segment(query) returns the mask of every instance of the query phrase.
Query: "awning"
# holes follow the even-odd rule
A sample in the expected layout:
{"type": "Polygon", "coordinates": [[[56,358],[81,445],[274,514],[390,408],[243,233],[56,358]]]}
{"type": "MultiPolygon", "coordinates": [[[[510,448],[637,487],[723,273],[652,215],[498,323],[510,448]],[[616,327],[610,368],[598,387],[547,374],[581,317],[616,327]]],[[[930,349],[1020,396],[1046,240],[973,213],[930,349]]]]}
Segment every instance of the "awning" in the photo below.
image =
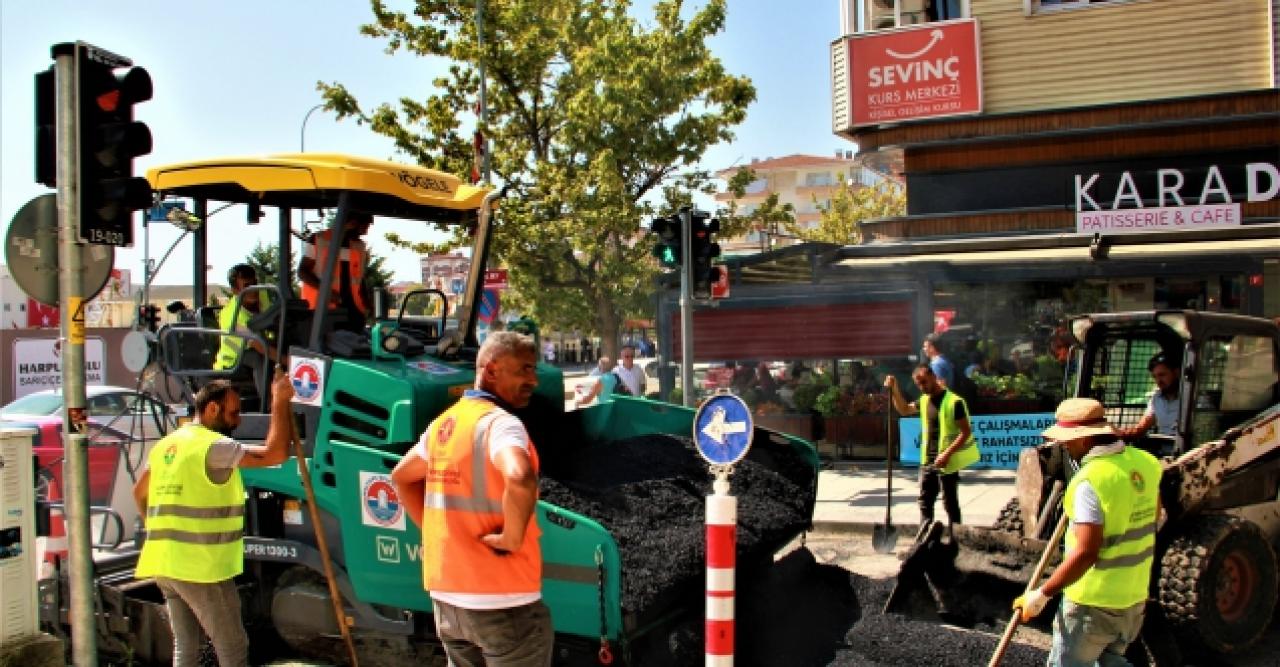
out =
{"type": "Polygon", "coordinates": [[[891,256],[873,256],[846,258],[835,263],[836,266],[859,269],[874,268],[909,268],[913,266],[933,264],[1008,266],[1012,264],[1065,263],[1101,261],[1120,262],[1127,260],[1189,259],[1216,256],[1272,256],[1280,258],[1280,237],[1273,239],[1243,239],[1136,244],[1121,244],[1111,241],[1106,248],[1105,259],[1093,260],[1089,246],[1023,249],[979,250],[968,252],[946,252],[891,256]]]}

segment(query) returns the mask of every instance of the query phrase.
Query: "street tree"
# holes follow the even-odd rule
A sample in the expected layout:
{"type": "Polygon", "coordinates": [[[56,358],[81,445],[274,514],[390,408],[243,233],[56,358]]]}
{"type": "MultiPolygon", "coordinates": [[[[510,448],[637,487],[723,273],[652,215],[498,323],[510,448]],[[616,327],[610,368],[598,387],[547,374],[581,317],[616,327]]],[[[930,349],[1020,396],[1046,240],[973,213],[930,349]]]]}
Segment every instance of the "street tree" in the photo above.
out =
{"type": "MultiPolygon", "coordinates": [[[[398,150],[420,164],[460,175],[471,174],[478,157],[479,135],[488,140],[493,181],[509,188],[497,214],[491,262],[509,268],[509,288],[503,295],[503,309],[529,313],[546,328],[599,332],[607,354],[616,356],[622,321],[649,312],[656,267],[650,256],[652,240],[642,233],[640,221],[690,199],[692,191],[710,191],[710,175],[695,168],[707,147],[732,138],[731,129],[743,120],[756,91],[748,79],[728,73],[706,43],[725,28],[726,0],[710,0],[697,11],[685,11],[681,0],[659,0],[649,22],[631,16],[629,0],[513,0],[485,5],[481,41],[474,21],[476,4],[470,0],[418,0],[410,12],[394,11],[381,0],[371,0],[374,22],[360,27],[363,34],[387,41],[387,51],[447,59],[451,65],[424,100],[407,96],[366,111],[342,83],[318,83],[328,109],[392,139],[398,150]],[[481,66],[486,82],[486,120],[476,119],[481,66]],[[463,126],[475,126],[478,136],[468,136],[463,126]]],[[[421,243],[389,233],[388,239],[419,252],[438,252],[467,244],[466,230],[459,230],[444,244],[421,243]]]]}
{"type": "Polygon", "coordinates": [[[729,180],[728,191],[733,195],[727,207],[718,214],[723,224],[727,222],[726,232],[722,236],[729,238],[750,231],[759,232],[761,240],[761,253],[772,249],[772,242],[782,230],[795,223],[794,208],[791,203],[781,203],[777,192],[771,192],[764,200],[746,212],[739,212],[737,201],[746,195],[748,187],[757,180],[757,173],[748,167],[739,168],[729,180]]]}
{"type": "Polygon", "coordinates": [[[793,221],[783,225],[789,233],[805,241],[833,243],[844,245],[862,243],[862,221],[880,218],[906,215],[906,199],[903,187],[896,181],[886,179],[873,186],[845,182],[839,186],[828,204],[815,200],[819,210],[820,220],[814,228],[804,227],[793,221]]]}

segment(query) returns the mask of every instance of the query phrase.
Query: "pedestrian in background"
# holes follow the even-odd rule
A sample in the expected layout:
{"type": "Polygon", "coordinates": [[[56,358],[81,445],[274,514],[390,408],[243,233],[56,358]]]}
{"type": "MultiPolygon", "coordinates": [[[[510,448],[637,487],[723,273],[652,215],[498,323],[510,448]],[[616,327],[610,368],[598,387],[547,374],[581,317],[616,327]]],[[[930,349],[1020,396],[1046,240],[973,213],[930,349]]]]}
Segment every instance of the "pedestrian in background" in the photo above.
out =
{"type": "Polygon", "coordinates": [[[614,367],[613,372],[618,376],[630,395],[640,397],[644,397],[647,383],[647,378],[643,369],[635,364],[636,347],[629,343],[623,346],[620,356],[622,362],[614,367]]]}
{"type": "Polygon", "coordinates": [[[174,642],[173,663],[176,667],[200,665],[201,629],[210,637],[221,667],[239,667],[248,664],[248,640],[241,614],[240,597],[233,578],[243,572],[243,541],[245,493],[239,469],[278,465],[287,459],[292,430],[290,402],[295,392],[286,374],[277,372],[272,387],[271,417],[264,446],[242,444],[229,436],[240,425],[240,399],[234,387],[226,380],[214,380],[201,389],[195,397],[196,420],[176,430],[157,442],[133,491],[140,514],[145,517],[146,537],[135,571],[136,579],[154,578],[165,599],[174,642]]]}
{"type": "Polygon", "coordinates": [[[422,529],[424,586],[432,598],[437,631],[451,665],[462,667],[485,665],[544,667],[551,664],[554,635],[549,611],[541,596],[542,562],[538,527],[533,513],[538,495],[539,458],[524,426],[510,411],[528,406],[537,385],[536,364],[538,350],[532,338],[512,332],[491,333],[477,353],[475,387],[429,425],[419,442],[392,471],[392,480],[411,520],[422,529]]]}
{"type": "Polygon", "coordinates": [[[1129,665],[1123,654],[1140,633],[1149,587],[1160,507],[1159,490],[1162,469],[1158,460],[1144,451],[1124,445],[1107,421],[1103,405],[1094,399],[1074,398],[1063,401],[1056,412],[1056,423],[1042,434],[1057,443],[1081,466],[1069,482],[1063,502],[1070,524],[1063,561],[1043,585],[1013,602],[1025,623],[1041,613],[1050,599],[1062,591],[1064,598],[1053,621],[1053,640],[1048,665],[1070,667],[1089,665],[1129,665]]]}
{"type": "Polygon", "coordinates": [[[931,333],[926,336],[922,344],[922,353],[934,375],[941,381],[944,387],[953,387],[955,379],[953,365],[946,355],[946,347],[938,333],[931,333]]]}
{"type": "Polygon", "coordinates": [[[590,390],[576,399],[574,404],[578,407],[582,407],[597,399],[601,404],[610,402],[620,382],[619,377],[611,372],[614,365],[611,359],[606,356],[601,356],[597,365],[590,376],[595,378],[590,390]]]}
{"type": "Polygon", "coordinates": [[[928,365],[922,364],[913,371],[912,378],[921,393],[919,400],[908,405],[898,389],[896,376],[887,375],[884,383],[898,412],[903,415],[919,414],[921,423],[919,491],[918,503],[921,517],[920,527],[923,531],[934,518],[934,507],[940,489],[950,528],[962,522],[960,503],[958,495],[959,471],[979,460],[979,450],[971,430],[966,403],[962,398],[944,387],[928,365]]]}

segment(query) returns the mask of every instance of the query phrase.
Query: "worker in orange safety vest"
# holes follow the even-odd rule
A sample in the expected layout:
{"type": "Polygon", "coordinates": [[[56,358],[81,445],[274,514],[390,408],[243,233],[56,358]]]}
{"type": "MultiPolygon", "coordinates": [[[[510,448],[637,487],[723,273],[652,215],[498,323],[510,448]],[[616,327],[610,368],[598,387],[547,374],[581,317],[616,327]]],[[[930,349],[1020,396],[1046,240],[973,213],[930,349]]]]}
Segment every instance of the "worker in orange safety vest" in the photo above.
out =
{"type": "MultiPolygon", "coordinates": [[[[331,284],[331,292],[328,310],[345,310],[348,315],[347,324],[354,329],[362,329],[370,313],[368,287],[364,281],[368,259],[368,250],[362,238],[368,231],[372,223],[372,215],[354,210],[348,216],[342,228],[343,237],[339,246],[338,272],[331,284]]],[[[328,229],[315,234],[305,247],[298,269],[302,295],[312,309],[318,308],[321,279],[317,272],[328,266],[329,253],[333,247],[332,230],[328,229]]]]}
{"type": "Polygon", "coordinates": [[[550,667],[554,634],[549,611],[541,596],[542,560],[537,522],[533,514],[538,495],[539,458],[523,424],[511,411],[528,406],[537,385],[536,367],[538,352],[534,338],[509,331],[489,333],[477,354],[475,387],[428,425],[418,444],[407,453],[390,476],[409,518],[422,529],[423,584],[431,595],[438,635],[451,665],[501,665],[505,667],[550,667]]]}

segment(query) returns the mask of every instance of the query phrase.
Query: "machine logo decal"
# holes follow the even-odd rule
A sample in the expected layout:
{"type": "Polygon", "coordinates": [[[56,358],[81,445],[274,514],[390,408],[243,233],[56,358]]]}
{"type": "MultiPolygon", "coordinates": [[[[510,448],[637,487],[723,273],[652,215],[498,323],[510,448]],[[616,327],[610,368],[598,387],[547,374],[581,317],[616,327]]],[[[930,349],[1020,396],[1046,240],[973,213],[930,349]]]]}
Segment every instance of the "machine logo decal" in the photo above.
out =
{"type": "Polygon", "coordinates": [[[294,401],[300,403],[318,405],[323,395],[324,379],[323,366],[315,360],[301,357],[296,357],[290,361],[290,379],[295,391],[294,401]]]}
{"type": "Polygon", "coordinates": [[[392,563],[400,563],[400,550],[399,541],[396,537],[377,535],[375,542],[377,560],[381,562],[392,563]]]}
{"type": "Polygon", "coordinates": [[[396,530],[405,530],[406,526],[404,508],[398,495],[388,475],[365,472],[360,472],[360,478],[362,493],[362,520],[365,525],[396,530]]]}

